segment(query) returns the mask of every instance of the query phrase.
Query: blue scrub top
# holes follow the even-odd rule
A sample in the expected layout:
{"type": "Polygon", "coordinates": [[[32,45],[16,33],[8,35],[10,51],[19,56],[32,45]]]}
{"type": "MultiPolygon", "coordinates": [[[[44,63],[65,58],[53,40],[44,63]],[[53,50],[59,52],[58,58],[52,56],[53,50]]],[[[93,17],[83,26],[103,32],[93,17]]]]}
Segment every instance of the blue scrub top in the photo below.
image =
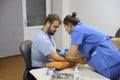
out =
{"type": "Polygon", "coordinates": [[[90,26],[87,25],[82,23],[78,23],[78,25],[74,28],[73,29],[71,35],[71,44],[74,45],[78,44],[79,46],[78,50],[85,56],[88,58],[88,64],[90,65],[99,72],[102,73],[104,72],[100,72],[107,68],[116,64],[120,62],[120,54],[118,50],[114,45],[111,40],[111,38],[104,33],[97,29],[97,28],[90,26]]]}

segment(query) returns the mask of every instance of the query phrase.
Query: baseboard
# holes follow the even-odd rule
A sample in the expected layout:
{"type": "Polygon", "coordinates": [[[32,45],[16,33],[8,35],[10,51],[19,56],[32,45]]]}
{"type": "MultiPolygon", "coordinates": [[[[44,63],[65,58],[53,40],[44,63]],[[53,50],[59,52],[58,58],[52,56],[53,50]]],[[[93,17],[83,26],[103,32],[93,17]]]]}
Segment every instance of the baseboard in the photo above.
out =
{"type": "Polygon", "coordinates": [[[0,59],[5,58],[13,57],[20,56],[22,55],[20,54],[15,54],[17,55],[12,55],[8,56],[0,57],[0,59]]]}

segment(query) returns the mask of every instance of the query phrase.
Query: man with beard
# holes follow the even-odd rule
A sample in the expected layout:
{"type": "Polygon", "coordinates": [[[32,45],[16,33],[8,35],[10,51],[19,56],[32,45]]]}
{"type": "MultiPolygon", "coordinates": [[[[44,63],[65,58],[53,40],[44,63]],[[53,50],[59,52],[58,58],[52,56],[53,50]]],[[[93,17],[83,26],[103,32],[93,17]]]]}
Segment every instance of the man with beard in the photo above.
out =
{"type": "Polygon", "coordinates": [[[56,51],[56,46],[53,39],[53,36],[58,29],[60,24],[61,24],[61,20],[57,14],[49,14],[46,18],[46,20],[43,26],[38,33],[34,41],[33,40],[31,55],[32,67],[35,68],[45,67],[46,63],[54,61],[65,61],[65,58],[59,55],[56,51]]]}

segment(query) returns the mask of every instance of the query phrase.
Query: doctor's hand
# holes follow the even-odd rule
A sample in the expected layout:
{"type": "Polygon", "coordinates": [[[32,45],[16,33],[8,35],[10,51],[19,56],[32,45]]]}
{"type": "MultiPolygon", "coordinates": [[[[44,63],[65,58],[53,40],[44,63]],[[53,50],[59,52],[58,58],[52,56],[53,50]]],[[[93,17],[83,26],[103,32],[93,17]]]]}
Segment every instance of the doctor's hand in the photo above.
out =
{"type": "Polygon", "coordinates": [[[63,49],[58,53],[62,56],[65,56],[66,52],[70,49],[69,48],[65,48],[63,49]]]}

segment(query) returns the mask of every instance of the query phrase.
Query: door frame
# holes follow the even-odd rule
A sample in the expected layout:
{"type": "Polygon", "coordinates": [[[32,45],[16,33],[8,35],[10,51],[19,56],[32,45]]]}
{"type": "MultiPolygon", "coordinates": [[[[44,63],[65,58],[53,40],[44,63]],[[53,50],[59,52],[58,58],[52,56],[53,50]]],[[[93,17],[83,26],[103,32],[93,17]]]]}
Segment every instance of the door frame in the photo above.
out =
{"type": "MultiPolygon", "coordinates": [[[[22,0],[22,4],[23,14],[23,26],[24,36],[24,40],[31,39],[29,37],[32,33],[32,32],[35,32],[35,33],[32,34],[36,34],[37,33],[34,31],[32,30],[36,30],[37,32],[41,27],[43,25],[31,27],[27,27],[27,17],[26,4],[26,0],[22,0]],[[28,32],[29,32],[29,33],[28,34],[28,32]],[[31,34],[30,33],[31,31],[31,34]]],[[[52,11],[51,7],[52,9],[51,4],[52,6],[51,2],[52,4],[51,0],[46,0],[46,15],[47,15],[52,12],[52,11]]]]}

